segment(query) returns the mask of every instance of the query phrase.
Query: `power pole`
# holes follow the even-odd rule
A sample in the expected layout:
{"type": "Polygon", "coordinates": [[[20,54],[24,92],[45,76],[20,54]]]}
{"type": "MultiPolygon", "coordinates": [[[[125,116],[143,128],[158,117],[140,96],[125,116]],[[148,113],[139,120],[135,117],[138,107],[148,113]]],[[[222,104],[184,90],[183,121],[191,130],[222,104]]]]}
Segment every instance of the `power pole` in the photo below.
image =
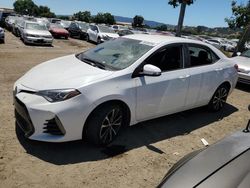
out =
{"type": "Polygon", "coordinates": [[[179,37],[181,36],[181,31],[183,24],[185,14],[186,6],[186,1],[183,1],[181,4],[181,6],[180,11],[178,24],[176,32],[176,36],[179,37]]]}

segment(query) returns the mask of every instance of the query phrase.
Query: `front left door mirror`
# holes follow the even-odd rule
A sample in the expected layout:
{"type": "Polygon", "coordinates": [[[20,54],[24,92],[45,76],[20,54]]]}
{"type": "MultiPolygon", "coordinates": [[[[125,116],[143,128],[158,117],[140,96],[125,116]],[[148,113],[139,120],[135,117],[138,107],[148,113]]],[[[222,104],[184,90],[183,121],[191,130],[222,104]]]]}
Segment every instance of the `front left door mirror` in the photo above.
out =
{"type": "Polygon", "coordinates": [[[144,64],[143,71],[139,73],[141,74],[139,75],[152,76],[160,76],[161,74],[161,69],[155,66],[150,64],[146,64],[145,66],[144,64]]]}

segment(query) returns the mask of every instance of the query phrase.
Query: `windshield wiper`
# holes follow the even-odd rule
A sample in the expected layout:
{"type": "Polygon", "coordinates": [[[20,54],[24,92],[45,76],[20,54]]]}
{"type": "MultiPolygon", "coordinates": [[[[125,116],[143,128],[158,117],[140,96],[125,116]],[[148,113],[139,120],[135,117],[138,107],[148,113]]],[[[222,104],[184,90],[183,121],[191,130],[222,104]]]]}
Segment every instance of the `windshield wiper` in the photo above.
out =
{"type": "Polygon", "coordinates": [[[81,59],[83,60],[83,61],[95,67],[96,67],[106,70],[107,69],[105,65],[92,59],[86,58],[85,57],[81,59]]]}

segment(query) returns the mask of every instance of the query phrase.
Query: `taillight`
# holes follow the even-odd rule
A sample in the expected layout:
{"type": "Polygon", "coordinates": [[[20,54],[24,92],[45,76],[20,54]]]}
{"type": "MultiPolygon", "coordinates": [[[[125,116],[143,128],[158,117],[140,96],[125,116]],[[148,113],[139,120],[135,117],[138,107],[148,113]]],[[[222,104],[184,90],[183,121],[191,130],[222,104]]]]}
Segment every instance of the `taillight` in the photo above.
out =
{"type": "Polygon", "coordinates": [[[234,67],[238,72],[239,70],[239,68],[237,64],[235,64],[234,67]]]}

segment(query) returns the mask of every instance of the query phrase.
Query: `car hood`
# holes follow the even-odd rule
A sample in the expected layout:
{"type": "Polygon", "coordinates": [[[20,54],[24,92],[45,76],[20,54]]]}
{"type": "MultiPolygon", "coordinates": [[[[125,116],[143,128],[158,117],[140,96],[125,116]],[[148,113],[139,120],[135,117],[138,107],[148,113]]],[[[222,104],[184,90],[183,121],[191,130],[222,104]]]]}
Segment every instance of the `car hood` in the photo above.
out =
{"type": "Polygon", "coordinates": [[[250,58],[241,56],[237,56],[237,57],[232,58],[235,63],[237,63],[237,64],[239,67],[240,68],[250,71],[250,58]]]}
{"type": "Polygon", "coordinates": [[[105,35],[112,38],[118,38],[120,36],[118,34],[114,33],[102,33],[102,35],[105,35]]]}
{"type": "Polygon", "coordinates": [[[35,30],[25,29],[25,31],[24,32],[28,34],[35,35],[50,36],[51,36],[50,32],[46,30],[35,30]]]}
{"type": "Polygon", "coordinates": [[[50,30],[56,33],[67,33],[69,32],[65,29],[61,28],[54,28],[50,29],[50,30]]]}
{"type": "Polygon", "coordinates": [[[104,78],[112,74],[113,72],[97,68],[90,65],[81,61],[74,56],[74,55],[67,56],[51,60],[41,64],[33,68],[17,81],[15,85],[22,85],[33,90],[38,91],[38,90],[59,89],[80,88],[81,86],[86,85],[104,78]]]}

